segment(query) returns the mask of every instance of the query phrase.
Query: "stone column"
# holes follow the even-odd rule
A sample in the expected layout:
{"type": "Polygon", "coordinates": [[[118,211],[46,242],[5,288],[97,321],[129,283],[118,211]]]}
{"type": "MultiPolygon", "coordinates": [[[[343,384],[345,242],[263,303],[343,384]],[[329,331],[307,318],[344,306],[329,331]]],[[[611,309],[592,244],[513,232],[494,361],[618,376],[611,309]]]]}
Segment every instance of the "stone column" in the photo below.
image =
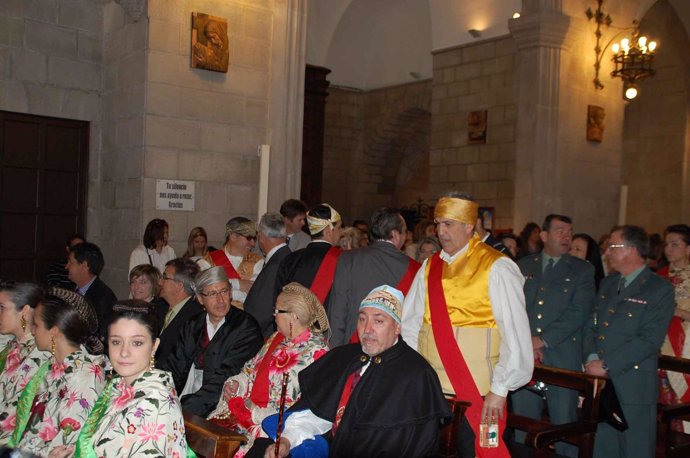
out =
{"type": "Polygon", "coordinates": [[[269,182],[268,209],[275,212],[286,198],[299,198],[301,169],[304,85],[306,58],[307,0],[276,0],[274,7],[274,36],[272,53],[270,126],[271,160],[269,182]]]}
{"type": "Polygon", "coordinates": [[[514,213],[514,227],[517,232],[528,221],[541,220],[544,216],[560,207],[560,193],[558,177],[558,139],[560,78],[561,56],[571,19],[562,13],[560,0],[523,0],[523,15],[519,18],[510,20],[509,27],[518,49],[518,65],[517,82],[518,88],[516,139],[516,167],[514,213]]]}

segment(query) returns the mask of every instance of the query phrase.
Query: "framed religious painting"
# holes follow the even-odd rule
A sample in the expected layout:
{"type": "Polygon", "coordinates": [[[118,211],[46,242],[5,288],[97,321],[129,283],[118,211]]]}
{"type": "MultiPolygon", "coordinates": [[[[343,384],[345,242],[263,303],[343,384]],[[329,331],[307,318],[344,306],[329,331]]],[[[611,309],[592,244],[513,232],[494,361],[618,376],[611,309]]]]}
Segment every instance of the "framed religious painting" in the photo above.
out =
{"type": "Polygon", "coordinates": [[[229,62],[229,51],[228,28],[227,19],[209,15],[202,13],[192,12],[192,19],[191,50],[191,67],[198,68],[218,72],[227,73],[229,62]]]}

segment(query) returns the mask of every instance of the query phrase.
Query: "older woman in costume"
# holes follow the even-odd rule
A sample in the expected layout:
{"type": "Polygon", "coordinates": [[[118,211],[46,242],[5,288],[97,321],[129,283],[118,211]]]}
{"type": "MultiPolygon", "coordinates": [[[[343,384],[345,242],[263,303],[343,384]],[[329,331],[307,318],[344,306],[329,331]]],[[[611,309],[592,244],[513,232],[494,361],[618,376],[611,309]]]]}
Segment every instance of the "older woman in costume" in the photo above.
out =
{"type": "Polygon", "coordinates": [[[70,456],[74,452],[74,457],[141,457],[145,456],[168,457],[187,457],[187,447],[183,417],[179,401],[169,373],[154,368],[153,359],[158,344],[159,322],[152,305],[138,300],[125,300],[117,303],[113,309],[113,314],[108,330],[108,348],[109,358],[115,372],[112,379],[101,393],[79,435],[76,446],[60,446],[55,449],[50,458],[70,456]]]}
{"type": "Polygon", "coordinates": [[[281,389],[285,374],[287,374],[287,386],[285,400],[286,408],[293,404],[300,394],[297,374],[328,351],[328,344],[323,335],[329,326],[324,308],[312,292],[298,283],[293,282],[285,286],[277,299],[274,314],[278,331],[268,338],[264,346],[254,358],[246,363],[239,374],[229,378],[225,383],[222,397],[216,409],[209,417],[220,424],[234,429],[248,437],[247,443],[240,448],[235,457],[243,457],[253,444],[255,437],[267,437],[261,428],[262,419],[278,412],[281,398],[281,389]]]}
{"type": "Polygon", "coordinates": [[[98,331],[97,315],[92,306],[79,294],[59,288],[52,288],[36,308],[34,316],[34,330],[36,345],[40,350],[50,351],[51,357],[48,362],[44,363],[24,389],[19,402],[16,427],[8,444],[37,455],[46,456],[58,445],[70,445],[76,442],[79,432],[105,384],[103,347],[97,335],[98,331]]]}
{"type": "Polygon", "coordinates": [[[34,310],[42,297],[42,291],[39,286],[31,283],[18,283],[8,282],[0,284],[0,333],[13,335],[13,339],[0,353],[0,446],[8,443],[14,430],[16,422],[16,409],[22,391],[42,364],[47,361],[49,354],[37,348],[31,329],[33,325],[34,310]]]}

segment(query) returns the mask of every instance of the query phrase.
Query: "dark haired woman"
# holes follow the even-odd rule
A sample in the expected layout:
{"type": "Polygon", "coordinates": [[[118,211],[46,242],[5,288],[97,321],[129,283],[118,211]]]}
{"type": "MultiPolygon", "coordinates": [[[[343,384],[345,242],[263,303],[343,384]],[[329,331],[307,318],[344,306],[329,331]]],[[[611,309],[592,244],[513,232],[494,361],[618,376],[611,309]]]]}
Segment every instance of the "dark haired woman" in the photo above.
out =
{"type": "Polygon", "coordinates": [[[176,258],[174,249],[168,245],[168,239],[169,227],[167,222],[162,219],[153,219],[147,224],[143,238],[143,244],[136,247],[131,253],[129,263],[129,273],[135,267],[142,264],[148,264],[154,266],[161,272],[165,271],[165,266],[168,261],[176,258]]]}
{"type": "Polygon", "coordinates": [[[37,372],[25,388],[20,398],[15,430],[8,444],[38,455],[47,457],[56,446],[74,444],[85,421],[105,384],[103,347],[97,336],[98,329],[97,316],[92,306],[80,294],[60,288],[52,288],[36,308],[34,316],[34,329],[36,345],[40,350],[49,350],[52,356],[37,372]]]}
{"type": "Polygon", "coordinates": [[[31,283],[18,283],[8,282],[0,284],[0,333],[9,334],[15,337],[0,353],[0,444],[6,444],[14,431],[17,405],[21,394],[24,388],[43,363],[47,361],[49,353],[42,351],[36,347],[34,336],[31,332],[33,321],[34,309],[42,298],[42,291],[39,286],[31,283]]]}
{"type": "Polygon", "coordinates": [[[600,281],[605,277],[604,268],[599,246],[593,238],[587,234],[583,233],[578,233],[573,236],[569,254],[589,262],[595,268],[595,285],[598,290],[600,281]]]}
{"type": "Polygon", "coordinates": [[[541,228],[536,222],[530,222],[525,225],[519,236],[520,238],[520,250],[518,253],[518,258],[532,254],[535,254],[541,252],[543,244],[540,237],[541,228]]]}
{"type": "MultiPolygon", "coordinates": [[[[112,456],[117,457],[150,456],[187,457],[187,447],[181,407],[169,373],[153,368],[153,358],[159,342],[159,322],[152,305],[138,300],[127,300],[116,303],[108,330],[108,346],[109,358],[115,373],[112,379],[101,393],[79,435],[74,453],[76,457],[112,456]]],[[[56,448],[52,457],[70,456],[73,446],[56,448]]]]}

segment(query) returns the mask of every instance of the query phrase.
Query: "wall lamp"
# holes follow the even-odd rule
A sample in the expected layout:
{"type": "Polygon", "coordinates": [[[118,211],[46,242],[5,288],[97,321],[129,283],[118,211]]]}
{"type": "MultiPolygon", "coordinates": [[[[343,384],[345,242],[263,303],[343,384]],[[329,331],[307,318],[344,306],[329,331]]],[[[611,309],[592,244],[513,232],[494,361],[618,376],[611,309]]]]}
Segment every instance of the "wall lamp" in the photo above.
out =
{"type": "Polygon", "coordinates": [[[637,84],[639,80],[654,75],[655,71],[652,67],[655,57],[657,46],[656,41],[648,41],[647,37],[640,35],[638,21],[634,20],[632,27],[624,28],[611,27],[612,19],[609,14],[602,12],[603,0],[597,0],[597,8],[595,12],[589,7],[585,13],[589,20],[594,19],[597,25],[595,33],[596,39],[595,53],[596,53],[594,86],[597,90],[605,88],[599,77],[599,73],[602,59],[606,50],[611,46],[614,69],[611,73],[611,77],[620,77],[624,84],[624,91],[623,95],[626,100],[632,100],[637,96],[639,90],[637,84]],[[602,37],[602,26],[610,27],[620,30],[606,44],[602,49],[601,45],[602,37]],[[631,38],[625,37],[621,39],[619,43],[613,43],[620,35],[627,31],[631,31],[631,38]]]}

